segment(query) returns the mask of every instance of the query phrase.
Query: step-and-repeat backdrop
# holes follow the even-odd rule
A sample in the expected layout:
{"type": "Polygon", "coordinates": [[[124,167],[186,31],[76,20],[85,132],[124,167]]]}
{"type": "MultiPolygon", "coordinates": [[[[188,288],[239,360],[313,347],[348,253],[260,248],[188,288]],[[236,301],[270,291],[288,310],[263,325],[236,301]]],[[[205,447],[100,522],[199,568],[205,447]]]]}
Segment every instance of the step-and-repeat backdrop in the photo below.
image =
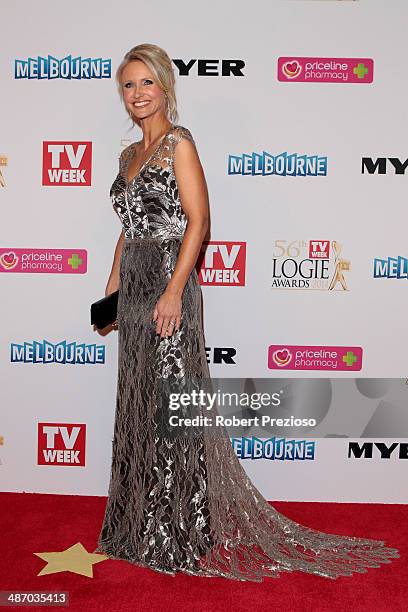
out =
{"type": "Polygon", "coordinates": [[[285,380],[313,379],[321,422],[329,415],[337,380],[347,378],[347,401],[338,403],[334,428],[302,441],[288,435],[254,439],[249,430],[233,442],[240,461],[262,493],[271,500],[407,502],[405,470],[407,450],[403,408],[386,399],[392,379],[399,378],[402,386],[408,371],[407,279],[408,271],[406,173],[407,166],[406,107],[408,87],[403,68],[408,12],[405,0],[310,0],[228,1],[194,8],[189,1],[119,3],[75,0],[64,6],[47,0],[31,3],[18,0],[2,6],[0,173],[1,238],[0,251],[1,369],[0,490],[100,495],[107,494],[115,407],[118,332],[98,333],[90,326],[90,304],[103,296],[121,227],[108,195],[123,147],[142,137],[138,128],[132,128],[113,81],[116,68],[129,48],[146,41],[163,47],[172,59],[177,85],[179,124],[188,128],[194,137],[208,183],[213,230],[198,271],[203,293],[206,348],[213,377],[242,379],[254,388],[269,378],[280,388],[285,380]]]}

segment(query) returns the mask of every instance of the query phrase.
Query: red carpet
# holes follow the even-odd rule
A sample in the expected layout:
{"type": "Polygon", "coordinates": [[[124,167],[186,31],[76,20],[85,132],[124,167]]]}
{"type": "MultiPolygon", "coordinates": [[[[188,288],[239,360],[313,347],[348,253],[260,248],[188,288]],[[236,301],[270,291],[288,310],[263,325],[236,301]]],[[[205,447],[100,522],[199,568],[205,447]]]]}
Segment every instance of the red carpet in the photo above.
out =
{"type": "MultiPolygon", "coordinates": [[[[262,583],[245,583],[218,578],[202,578],[179,575],[172,577],[137,567],[123,561],[107,560],[93,565],[93,578],[65,571],[46,575],[37,576],[47,562],[33,554],[39,552],[62,551],[80,542],[90,554],[94,549],[102,520],[106,498],[95,497],[0,493],[1,509],[2,540],[0,564],[0,590],[47,591],[69,591],[70,606],[58,609],[73,611],[173,611],[231,611],[260,612],[301,610],[314,612],[344,610],[381,612],[406,608],[408,589],[408,569],[406,561],[408,550],[408,505],[303,503],[273,502],[274,507],[292,519],[310,527],[329,532],[385,540],[387,544],[399,549],[402,557],[378,568],[369,569],[367,573],[331,580],[299,572],[283,573],[276,579],[268,579],[262,583]]],[[[25,609],[47,610],[56,609],[43,606],[30,607],[25,609]]]]}

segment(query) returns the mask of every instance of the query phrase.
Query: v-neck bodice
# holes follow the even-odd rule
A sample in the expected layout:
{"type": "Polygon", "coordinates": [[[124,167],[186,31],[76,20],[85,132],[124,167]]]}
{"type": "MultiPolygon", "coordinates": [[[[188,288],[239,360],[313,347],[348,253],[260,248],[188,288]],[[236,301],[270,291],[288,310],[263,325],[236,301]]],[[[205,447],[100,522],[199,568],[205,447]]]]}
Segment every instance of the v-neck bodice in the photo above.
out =
{"type": "Polygon", "coordinates": [[[176,127],[173,124],[163,135],[151,154],[147,158],[140,167],[137,173],[130,179],[128,178],[129,168],[131,163],[134,157],[136,145],[143,141],[136,142],[131,145],[131,151],[128,156],[128,160],[125,169],[125,176],[127,183],[133,182],[140,174],[144,168],[155,155],[157,155],[168,134],[176,127]]]}
{"type": "Polygon", "coordinates": [[[181,205],[177,183],[173,167],[175,148],[184,137],[195,144],[190,131],[185,127],[178,125],[173,125],[162,138],[153,152],[143,164],[136,175],[129,182],[128,177],[128,168],[134,153],[134,148],[137,143],[133,143],[122,151],[119,161],[119,172],[111,187],[110,194],[113,207],[121,221],[126,238],[145,237],[183,237],[187,221],[181,205]]]}

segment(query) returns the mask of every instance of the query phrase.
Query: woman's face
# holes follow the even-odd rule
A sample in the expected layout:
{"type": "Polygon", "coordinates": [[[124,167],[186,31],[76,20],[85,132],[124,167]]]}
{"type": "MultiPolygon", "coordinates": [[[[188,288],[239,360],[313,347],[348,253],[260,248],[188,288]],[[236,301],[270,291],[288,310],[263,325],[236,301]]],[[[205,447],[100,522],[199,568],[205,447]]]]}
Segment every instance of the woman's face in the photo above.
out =
{"type": "Polygon", "coordinates": [[[165,94],[161,88],[157,83],[153,75],[146,65],[139,60],[132,61],[123,69],[121,78],[123,97],[126,109],[138,119],[143,119],[157,113],[161,113],[165,114],[166,103],[165,94]]]}

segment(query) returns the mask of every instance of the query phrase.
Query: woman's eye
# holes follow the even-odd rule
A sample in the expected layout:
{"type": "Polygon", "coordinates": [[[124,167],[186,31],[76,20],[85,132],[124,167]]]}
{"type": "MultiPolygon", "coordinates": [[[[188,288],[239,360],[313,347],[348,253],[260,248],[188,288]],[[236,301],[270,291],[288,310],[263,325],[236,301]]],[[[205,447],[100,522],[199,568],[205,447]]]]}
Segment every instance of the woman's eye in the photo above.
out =
{"type": "MultiPolygon", "coordinates": [[[[145,84],[149,85],[153,84],[153,81],[150,79],[144,79],[143,84],[145,84]]],[[[123,86],[124,88],[128,88],[132,86],[132,82],[125,82],[123,86]]]]}

